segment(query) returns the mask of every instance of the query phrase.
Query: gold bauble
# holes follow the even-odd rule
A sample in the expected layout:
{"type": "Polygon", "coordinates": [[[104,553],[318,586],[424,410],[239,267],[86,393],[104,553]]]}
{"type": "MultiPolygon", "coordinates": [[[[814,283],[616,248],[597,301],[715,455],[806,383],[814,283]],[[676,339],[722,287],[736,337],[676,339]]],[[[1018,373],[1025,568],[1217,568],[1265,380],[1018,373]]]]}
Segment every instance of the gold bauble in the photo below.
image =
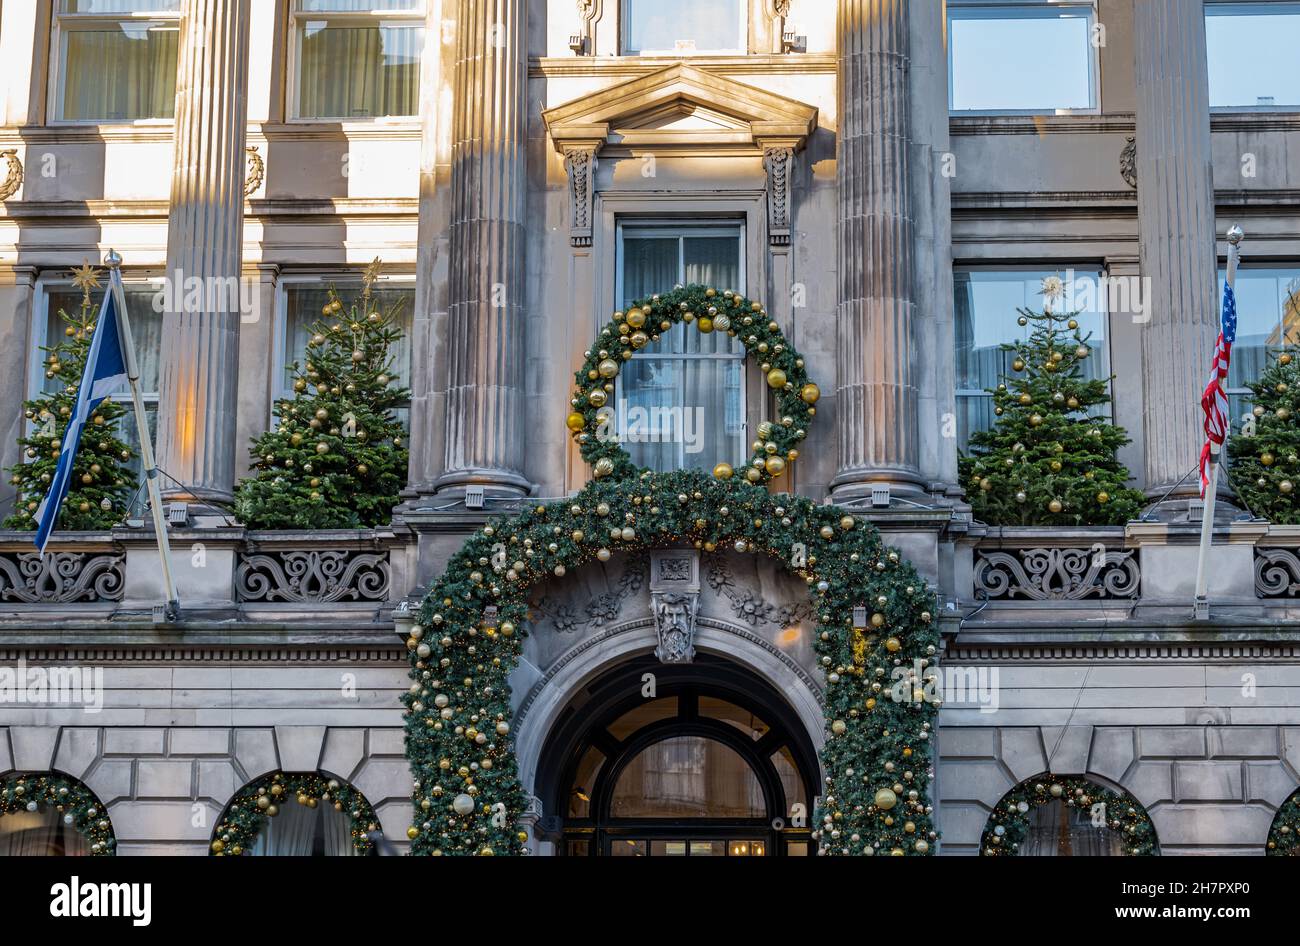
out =
{"type": "Polygon", "coordinates": [[[1064,507],[1058,499],[1054,499],[1049,502],[1049,510],[1053,513],[1060,513],[1064,507]]]}
{"type": "Polygon", "coordinates": [[[812,404],[816,403],[820,396],[820,388],[814,383],[809,382],[800,388],[800,397],[805,403],[812,404]]]}
{"type": "Polygon", "coordinates": [[[991,480],[987,478],[982,478],[979,483],[979,488],[983,491],[987,492],[991,490],[992,486],[991,480]]]}
{"type": "Polygon", "coordinates": [[[1273,454],[1266,452],[1260,456],[1260,463],[1265,466],[1270,466],[1274,464],[1275,458],[1273,454]]]}
{"type": "Polygon", "coordinates": [[[570,431],[581,431],[585,426],[585,419],[583,414],[575,412],[569,414],[566,420],[566,425],[570,431]]]}
{"type": "Polygon", "coordinates": [[[1283,353],[1278,357],[1279,364],[1283,365],[1283,366],[1291,364],[1292,356],[1288,353],[1283,353]]]}
{"type": "Polygon", "coordinates": [[[1062,463],[1058,460],[1054,460],[1050,462],[1050,467],[1053,472],[1060,472],[1062,468],[1062,463]]]}
{"type": "Polygon", "coordinates": [[[1031,395],[1027,393],[1024,393],[1019,396],[1019,403],[1022,405],[1029,405],[1033,403],[1033,400],[1031,395]]]}
{"type": "Polygon", "coordinates": [[[639,309],[632,309],[626,316],[627,324],[634,329],[638,329],[644,326],[646,322],[646,315],[639,309]]]}
{"type": "Polygon", "coordinates": [[[419,828],[412,826],[407,829],[408,840],[414,840],[418,837],[419,833],[419,828]]]}
{"type": "Polygon", "coordinates": [[[328,443],[324,442],[319,442],[316,446],[316,452],[319,454],[324,454],[329,451],[329,447],[328,443]]]}
{"type": "Polygon", "coordinates": [[[1285,407],[1278,407],[1275,412],[1277,419],[1283,421],[1288,420],[1291,415],[1289,409],[1285,407]]]}
{"type": "Polygon", "coordinates": [[[729,464],[724,462],[716,465],[713,470],[713,475],[716,479],[725,481],[730,479],[734,474],[733,467],[729,464]]]}
{"type": "Polygon", "coordinates": [[[893,790],[888,788],[882,788],[875,793],[874,800],[876,807],[882,810],[891,810],[897,803],[897,796],[893,790]]]}
{"type": "Polygon", "coordinates": [[[1013,370],[1018,372],[1024,370],[1025,366],[1025,362],[1021,358],[1016,358],[1012,364],[1013,370]]]}
{"type": "Polygon", "coordinates": [[[639,349],[645,346],[649,341],[649,336],[644,332],[639,331],[633,333],[630,337],[631,346],[635,349],[639,349]]]}
{"type": "Polygon", "coordinates": [[[1067,401],[1067,406],[1071,409],[1077,409],[1079,406],[1079,402],[1077,398],[1072,396],[1067,401]]]}
{"type": "Polygon", "coordinates": [[[1106,504],[1110,498],[1108,492],[1102,491],[1097,494],[1096,499],[1099,504],[1106,504]]]}
{"type": "Polygon", "coordinates": [[[787,381],[787,377],[784,371],[780,369],[774,369],[767,373],[767,384],[771,389],[783,389],[787,381]]]}
{"type": "Polygon", "coordinates": [[[614,464],[612,459],[607,457],[598,459],[594,466],[594,475],[599,478],[607,476],[613,473],[614,469],[614,464]]]}
{"type": "Polygon", "coordinates": [[[771,456],[766,459],[765,464],[766,469],[769,475],[774,476],[779,476],[785,471],[785,462],[781,457],[771,456]]]}
{"type": "Polygon", "coordinates": [[[598,388],[588,392],[588,399],[591,404],[598,408],[602,407],[608,402],[608,396],[604,390],[598,388]]]}
{"type": "Polygon", "coordinates": [[[1288,494],[1291,493],[1293,489],[1293,483],[1289,480],[1283,480],[1279,485],[1280,492],[1288,494]]]}
{"type": "Polygon", "coordinates": [[[1037,414],[1032,414],[1029,419],[1029,425],[1035,427],[1041,425],[1043,419],[1041,415],[1037,414]]]}
{"type": "Polygon", "coordinates": [[[698,328],[701,333],[708,334],[713,331],[713,320],[706,316],[701,316],[696,323],[698,328]]]}
{"type": "Polygon", "coordinates": [[[611,359],[607,358],[602,360],[599,364],[597,370],[600,376],[607,379],[615,378],[619,371],[619,363],[611,359]]]}
{"type": "Polygon", "coordinates": [[[889,637],[886,642],[886,648],[889,653],[897,653],[901,648],[901,641],[895,637],[889,637]]]}

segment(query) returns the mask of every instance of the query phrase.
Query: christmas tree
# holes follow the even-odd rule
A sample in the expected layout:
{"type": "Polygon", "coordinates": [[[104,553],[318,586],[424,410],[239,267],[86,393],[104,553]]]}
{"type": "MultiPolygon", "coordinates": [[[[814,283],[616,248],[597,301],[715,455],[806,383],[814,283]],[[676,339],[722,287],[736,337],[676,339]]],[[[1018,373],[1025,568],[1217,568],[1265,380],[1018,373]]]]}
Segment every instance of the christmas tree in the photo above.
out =
{"type": "MultiPolygon", "coordinates": [[[[46,380],[56,380],[60,386],[24,403],[24,416],[35,428],[18,440],[26,460],[9,469],[10,481],[17,489],[15,509],[3,524],[10,529],[33,530],[37,527],[36,512],[51,483],[62,451],[62,438],[71,417],[90,348],[99,307],[92,302],[91,294],[100,284],[96,270],[88,264],[73,270],[73,283],[83,292],[80,306],[75,314],[58,311],[64,326],[64,339],[56,345],[44,346],[46,380]]],[[[83,430],[66,497],[55,528],[71,530],[108,529],[123,519],[134,477],[126,467],[134,452],[117,436],[118,422],[128,411],[122,403],[107,398],[96,408],[83,430]]]]}
{"type": "Polygon", "coordinates": [[[1044,279],[1044,311],[1020,310],[1019,325],[1033,325],[1029,339],[1000,347],[1013,355],[1013,375],[1004,377],[992,393],[997,421],[992,429],[971,435],[972,455],[960,458],[960,473],[976,518],[993,525],[1118,525],[1137,515],[1145,499],[1141,492],[1124,486],[1130,474],[1116,458],[1116,450],[1129,442],[1124,430],[1110,423],[1108,417],[1088,414],[1089,409],[1109,402],[1106,378],[1084,378],[1081,364],[1093,354],[1086,335],[1081,334],[1075,314],[1057,315],[1051,305],[1064,291],[1059,277],[1044,279]]]}
{"type": "Polygon", "coordinates": [[[1228,438],[1228,454],[1231,459],[1232,485],[1250,511],[1277,524],[1300,524],[1300,505],[1297,501],[1297,488],[1300,484],[1300,430],[1296,425],[1297,413],[1300,409],[1300,367],[1291,353],[1284,351],[1271,357],[1270,362],[1258,381],[1247,385],[1254,394],[1254,408],[1240,435],[1228,438]]]}
{"type": "Polygon", "coordinates": [[[346,309],[332,285],[322,318],[313,324],[304,364],[292,363],[294,397],[276,401],[277,427],[254,440],[250,448],[255,472],[239,484],[236,497],[236,516],[250,528],[295,528],[310,529],[371,527],[387,523],[406,479],[408,454],[395,410],[407,400],[409,391],[396,385],[391,350],[402,334],[396,323],[396,309],[380,307],[371,290],[380,271],[378,258],[366,270],[360,299],[346,309]]]}

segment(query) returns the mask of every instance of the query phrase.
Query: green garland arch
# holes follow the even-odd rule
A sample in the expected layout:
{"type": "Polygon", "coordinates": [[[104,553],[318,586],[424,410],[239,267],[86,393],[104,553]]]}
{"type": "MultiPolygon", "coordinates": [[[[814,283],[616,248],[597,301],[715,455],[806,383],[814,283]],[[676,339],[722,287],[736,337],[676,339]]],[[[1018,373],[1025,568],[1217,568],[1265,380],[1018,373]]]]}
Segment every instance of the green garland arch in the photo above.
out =
{"type": "Polygon", "coordinates": [[[215,829],[209,852],[213,856],[234,856],[247,855],[268,819],[278,814],[279,806],[292,802],[315,808],[320,801],[333,804],[336,810],[349,812],[354,849],[360,855],[368,855],[374,846],[369,833],[379,830],[379,821],[371,805],[358,790],[341,780],[315,773],[274,773],[252,781],[242,788],[231,801],[215,829]]]}
{"type": "Polygon", "coordinates": [[[981,854],[988,856],[1014,856],[1029,832],[1029,813],[1033,808],[1061,799],[1069,806],[1087,808],[1099,803],[1106,805],[1107,826],[1123,835],[1125,856],[1152,856],[1158,854],[1156,831],[1145,808],[1126,792],[1107,789],[1084,777],[1055,775],[1044,773],[1019,784],[1004,796],[990,815],[981,839],[981,854]]]}
{"type": "Polygon", "coordinates": [[[1266,844],[1266,854],[1270,856],[1300,856],[1300,790],[1296,790],[1280,807],[1271,825],[1266,844]]]}
{"type": "Polygon", "coordinates": [[[748,358],[756,359],[776,400],[779,422],[762,424],[748,464],[719,463],[713,470],[718,479],[729,479],[743,468],[746,481],[762,484],[779,475],[795,460],[815,413],[821,389],[809,379],[803,359],[783,335],[777,322],[769,316],[762,304],[730,291],[692,284],[633,303],[625,312],[618,310],[600,332],[595,345],[584,353],[584,362],[575,374],[576,386],[566,424],[578,441],[583,459],[591,465],[596,478],[618,478],[643,472],[615,438],[604,435],[613,420],[603,409],[611,398],[622,363],[677,324],[684,323],[706,333],[723,331],[740,341],[748,358]]]}
{"type": "Polygon", "coordinates": [[[608,322],[575,376],[578,383],[567,424],[596,477],[575,496],[490,522],[468,538],[423,601],[407,641],[412,682],[405,696],[406,752],[412,767],[414,818],[408,833],[414,855],[526,854],[528,837],[520,824],[525,802],[512,743],[509,674],[517,665],[528,624],[528,592],[538,582],[560,580],[571,570],[614,556],[676,545],[773,556],[806,581],[819,620],[814,649],[826,674],[823,800],[813,823],[821,854],[930,854],[936,837],[929,798],[932,721],[937,709],[927,693],[939,637],[932,620],[934,597],[911,565],[885,546],[877,529],[848,511],[764,488],[795,459],[812,419],[819,390],[808,378],[803,361],[762,307],[738,294],[692,284],[637,303],[608,322]],[[623,362],[677,323],[704,322],[707,331],[725,330],[741,339],[748,355],[758,357],[778,407],[779,421],[763,424],[743,476],[721,462],[711,475],[697,471],[654,472],[638,468],[616,440],[601,435],[610,418],[602,413],[623,362]]]}
{"type": "Polygon", "coordinates": [[[112,856],[116,854],[116,840],[110,819],[103,806],[88,788],[75,779],[57,774],[7,776],[0,780],[0,816],[23,811],[34,811],[43,806],[52,807],[86,839],[92,856],[112,856]]]}

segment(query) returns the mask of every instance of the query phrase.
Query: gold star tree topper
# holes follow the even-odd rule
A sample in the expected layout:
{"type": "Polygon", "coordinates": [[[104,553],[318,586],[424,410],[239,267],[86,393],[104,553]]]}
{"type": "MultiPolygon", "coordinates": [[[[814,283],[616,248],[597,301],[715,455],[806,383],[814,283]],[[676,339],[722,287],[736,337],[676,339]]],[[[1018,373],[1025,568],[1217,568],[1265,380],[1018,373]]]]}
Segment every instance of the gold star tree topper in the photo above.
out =
{"type": "Polygon", "coordinates": [[[375,257],[373,261],[368,265],[363,274],[362,279],[364,289],[364,293],[368,298],[374,283],[380,276],[382,268],[382,262],[379,257],[375,257]]]}
{"type": "Polygon", "coordinates": [[[89,298],[92,291],[100,286],[100,282],[97,269],[87,263],[89,261],[83,261],[83,266],[71,269],[72,283],[83,292],[83,298],[89,298]]]}

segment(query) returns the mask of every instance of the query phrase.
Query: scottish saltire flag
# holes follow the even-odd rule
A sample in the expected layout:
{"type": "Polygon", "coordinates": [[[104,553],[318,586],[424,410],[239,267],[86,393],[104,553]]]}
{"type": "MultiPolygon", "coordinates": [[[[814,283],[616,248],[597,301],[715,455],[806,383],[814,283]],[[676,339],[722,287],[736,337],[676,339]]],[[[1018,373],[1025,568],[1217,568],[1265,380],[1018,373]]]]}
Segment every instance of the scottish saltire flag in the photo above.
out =
{"type": "Polygon", "coordinates": [[[127,374],[120,336],[114,293],[114,283],[110,282],[95,326],[87,360],[77,392],[76,404],[66,428],[63,432],[60,458],[48,492],[36,512],[38,527],[35,539],[36,548],[42,555],[56,523],[73,474],[73,465],[85,425],[95,409],[108,395],[127,383],[127,374]]]}
{"type": "Polygon", "coordinates": [[[1201,399],[1201,405],[1205,416],[1204,425],[1206,440],[1201,452],[1200,463],[1200,493],[1203,499],[1209,481],[1209,467],[1212,444],[1222,447],[1225,440],[1229,425],[1227,397],[1224,386],[1226,382],[1237,324],[1234,292],[1232,286],[1225,284],[1221,317],[1221,329],[1216,342],[1209,379],[1201,399]]]}

